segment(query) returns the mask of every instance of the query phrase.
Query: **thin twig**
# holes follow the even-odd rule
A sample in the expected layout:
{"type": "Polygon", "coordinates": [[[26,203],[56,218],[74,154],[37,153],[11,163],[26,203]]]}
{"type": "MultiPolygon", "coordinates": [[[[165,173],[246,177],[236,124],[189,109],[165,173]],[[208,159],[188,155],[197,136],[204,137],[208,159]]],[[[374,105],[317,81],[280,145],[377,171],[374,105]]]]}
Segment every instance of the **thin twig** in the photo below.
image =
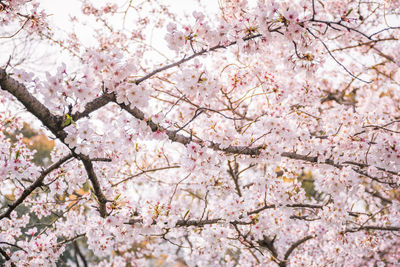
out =
{"type": "Polygon", "coordinates": [[[307,30],[307,31],[322,43],[328,53],[336,63],[342,67],[350,76],[358,80],[368,84],[373,82],[369,81],[367,81],[360,78],[356,76],[351,72],[339,61],[336,58],[331,52],[327,45],[325,43],[321,38],[315,35],[308,29],[307,30]]]}

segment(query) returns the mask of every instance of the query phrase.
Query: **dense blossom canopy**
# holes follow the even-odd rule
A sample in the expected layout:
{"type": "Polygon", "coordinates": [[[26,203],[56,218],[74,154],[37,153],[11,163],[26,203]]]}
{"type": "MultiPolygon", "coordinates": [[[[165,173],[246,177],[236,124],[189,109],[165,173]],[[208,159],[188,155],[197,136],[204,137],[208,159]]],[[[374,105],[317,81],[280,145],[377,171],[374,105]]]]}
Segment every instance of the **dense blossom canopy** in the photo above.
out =
{"type": "Polygon", "coordinates": [[[219,10],[211,10],[193,0],[193,11],[189,14],[176,13],[162,1],[81,1],[81,8],[70,14],[70,21],[62,30],[55,26],[57,18],[36,0],[0,0],[0,50],[4,61],[0,62],[0,262],[10,266],[146,266],[151,263],[169,266],[362,266],[396,266],[400,264],[400,58],[400,1],[316,0],[277,1],[271,0],[219,0],[219,10]],[[55,141],[49,162],[40,166],[32,161],[34,153],[19,134],[13,141],[9,135],[18,132],[26,122],[55,141]],[[49,56],[58,60],[38,59],[35,54],[44,50],[50,51],[49,56]]]}

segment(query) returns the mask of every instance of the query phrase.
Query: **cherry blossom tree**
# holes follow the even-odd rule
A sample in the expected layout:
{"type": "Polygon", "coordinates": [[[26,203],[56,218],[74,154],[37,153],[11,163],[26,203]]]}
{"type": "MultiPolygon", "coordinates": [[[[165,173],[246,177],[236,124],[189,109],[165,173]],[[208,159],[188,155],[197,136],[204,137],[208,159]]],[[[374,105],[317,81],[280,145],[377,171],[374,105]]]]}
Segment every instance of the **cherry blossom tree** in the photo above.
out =
{"type": "Polygon", "coordinates": [[[54,17],[36,0],[0,0],[1,38],[2,56],[11,56],[0,65],[0,180],[0,246],[1,262],[7,266],[53,266],[65,264],[76,266],[146,266],[153,261],[164,265],[199,266],[398,266],[400,257],[400,138],[400,1],[312,0],[281,1],[267,0],[220,0],[217,13],[201,6],[186,15],[176,13],[162,1],[116,1],[109,3],[83,1],[64,30],[53,27],[54,17]],[[25,122],[35,126],[55,142],[48,167],[37,166],[32,160],[34,155],[20,135],[12,142],[8,136],[22,128],[25,122]],[[63,60],[50,66],[8,51],[27,42],[37,42],[37,49],[46,49],[63,60]]]}

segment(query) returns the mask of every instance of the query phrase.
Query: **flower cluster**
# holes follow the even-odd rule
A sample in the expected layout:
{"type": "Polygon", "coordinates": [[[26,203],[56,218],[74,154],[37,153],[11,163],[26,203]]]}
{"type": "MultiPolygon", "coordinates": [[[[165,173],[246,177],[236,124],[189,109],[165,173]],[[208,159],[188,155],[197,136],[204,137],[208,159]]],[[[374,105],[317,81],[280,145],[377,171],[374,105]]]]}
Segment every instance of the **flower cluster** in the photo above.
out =
{"type": "Polygon", "coordinates": [[[183,265],[192,266],[363,266],[397,265],[400,254],[398,235],[400,228],[400,162],[399,139],[400,130],[399,49],[398,1],[262,1],[229,0],[219,2],[218,16],[200,8],[188,15],[176,14],[161,1],[97,4],[92,1],[83,1],[80,15],[71,20],[71,29],[64,29],[71,40],[43,34],[46,15],[34,1],[0,1],[0,18],[8,28],[24,24],[24,30],[38,33],[46,42],[32,34],[32,41],[11,36],[16,45],[51,44],[63,54],[49,72],[32,68],[30,58],[10,52],[15,57],[0,70],[0,262],[10,265],[33,266],[54,266],[59,264],[109,266],[183,265]],[[24,121],[54,140],[50,161],[42,166],[33,164],[34,152],[21,134],[24,121]],[[87,37],[74,30],[87,20],[87,37]]]}

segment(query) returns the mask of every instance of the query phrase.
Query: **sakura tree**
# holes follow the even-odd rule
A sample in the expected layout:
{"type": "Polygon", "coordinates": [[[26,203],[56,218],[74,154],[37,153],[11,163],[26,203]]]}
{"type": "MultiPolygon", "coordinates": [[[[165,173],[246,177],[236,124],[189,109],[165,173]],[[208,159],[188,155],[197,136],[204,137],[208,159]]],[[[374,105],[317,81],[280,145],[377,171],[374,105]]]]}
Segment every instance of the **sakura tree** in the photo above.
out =
{"type": "MultiPolygon", "coordinates": [[[[83,1],[70,16],[70,21],[62,30],[56,26],[57,15],[50,12],[37,0],[0,0],[1,37],[0,104],[0,245],[1,263],[10,266],[146,266],[152,263],[167,266],[342,266],[396,266],[400,264],[400,138],[400,1],[310,0],[283,1],[263,0],[254,1],[230,0],[218,1],[219,9],[212,9],[193,1],[193,12],[189,14],[176,12],[164,1],[116,1],[110,3],[83,1]],[[35,151],[30,151],[21,134],[12,142],[8,136],[22,127],[25,121],[55,141],[50,164],[39,166],[32,161],[35,151]],[[37,60],[38,51],[48,51],[53,61],[37,60]],[[36,51],[27,53],[30,44],[36,51]]],[[[217,6],[213,1],[200,1],[207,4],[217,6]]]]}

